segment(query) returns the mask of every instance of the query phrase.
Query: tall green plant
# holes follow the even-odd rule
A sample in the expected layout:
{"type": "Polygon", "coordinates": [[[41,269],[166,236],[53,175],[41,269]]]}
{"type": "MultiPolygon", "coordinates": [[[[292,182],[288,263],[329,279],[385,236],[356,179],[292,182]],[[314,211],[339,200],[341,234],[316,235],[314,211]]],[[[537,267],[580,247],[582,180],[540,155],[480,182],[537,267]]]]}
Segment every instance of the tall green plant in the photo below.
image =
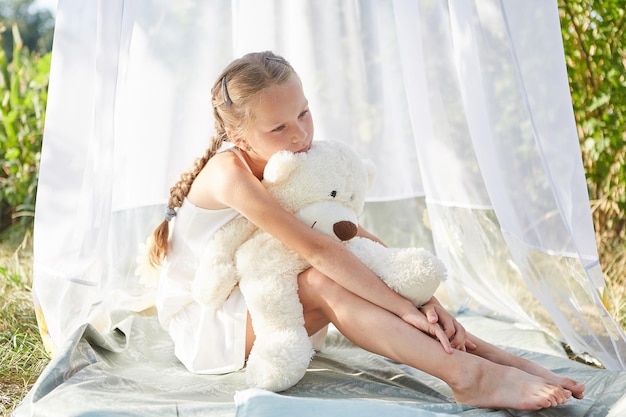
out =
{"type": "Polygon", "coordinates": [[[40,155],[44,125],[50,64],[50,53],[40,57],[24,48],[17,25],[13,25],[12,31],[14,43],[11,60],[7,59],[4,51],[0,48],[0,231],[19,222],[25,225],[32,221],[32,214],[34,210],[40,155]]]}
{"type": "Polygon", "coordinates": [[[599,232],[613,240],[623,240],[626,233],[626,173],[625,165],[626,149],[626,14],[621,3],[614,0],[595,0],[577,1],[559,0],[563,39],[575,116],[577,123],[590,196],[594,204],[594,215],[599,232]]]}

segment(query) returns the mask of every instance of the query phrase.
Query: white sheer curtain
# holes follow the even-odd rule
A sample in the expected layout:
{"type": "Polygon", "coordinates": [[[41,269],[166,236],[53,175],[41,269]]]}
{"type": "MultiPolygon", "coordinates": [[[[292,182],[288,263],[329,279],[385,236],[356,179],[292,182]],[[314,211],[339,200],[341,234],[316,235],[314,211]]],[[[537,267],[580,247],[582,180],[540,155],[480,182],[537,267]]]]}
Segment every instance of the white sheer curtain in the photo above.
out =
{"type": "Polygon", "coordinates": [[[485,314],[498,314],[525,325],[542,328],[570,345],[576,353],[588,353],[612,369],[626,369],[626,338],[600,301],[604,281],[598,258],[565,70],[556,1],[476,0],[363,0],[359,1],[255,0],[170,1],[162,0],[59,0],[35,224],[34,296],[47,342],[52,350],[87,320],[105,330],[115,309],[142,310],[151,306],[155,283],[140,272],[142,245],[161,218],[169,187],[204,149],[212,128],[209,89],[217,74],[232,59],[254,50],[273,50],[289,59],[301,76],[316,122],[316,138],[346,141],[377,164],[379,174],[362,222],[392,245],[431,246],[450,268],[450,279],[441,295],[451,310],[470,308],[485,314]]]}

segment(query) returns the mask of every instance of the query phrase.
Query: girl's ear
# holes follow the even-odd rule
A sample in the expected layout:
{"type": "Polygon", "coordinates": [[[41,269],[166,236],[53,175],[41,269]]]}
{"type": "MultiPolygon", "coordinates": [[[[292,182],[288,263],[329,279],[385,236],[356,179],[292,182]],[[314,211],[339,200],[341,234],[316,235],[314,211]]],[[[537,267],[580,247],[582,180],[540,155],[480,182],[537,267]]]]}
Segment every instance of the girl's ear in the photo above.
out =
{"type": "Polygon", "coordinates": [[[241,149],[245,150],[249,150],[250,148],[247,142],[243,136],[234,130],[230,128],[227,128],[226,131],[228,138],[228,139],[232,144],[241,149]]]}
{"type": "Polygon", "coordinates": [[[235,132],[230,128],[226,128],[225,130],[228,138],[230,142],[235,143],[235,132]]]}

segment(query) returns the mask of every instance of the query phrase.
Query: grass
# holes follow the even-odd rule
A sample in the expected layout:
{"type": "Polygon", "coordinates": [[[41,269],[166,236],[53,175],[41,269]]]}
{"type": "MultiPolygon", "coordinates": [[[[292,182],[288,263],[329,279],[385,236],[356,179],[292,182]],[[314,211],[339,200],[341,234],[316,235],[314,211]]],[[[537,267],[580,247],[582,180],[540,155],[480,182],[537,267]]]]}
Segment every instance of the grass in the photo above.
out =
{"type": "Polygon", "coordinates": [[[617,239],[606,239],[598,238],[598,246],[600,253],[600,261],[607,280],[607,287],[603,299],[605,306],[625,331],[626,331],[626,245],[624,245],[624,237],[621,236],[617,239]]]}
{"type": "Polygon", "coordinates": [[[0,236],[0,295],[0,359],[0,415],[9,416],[34,383],[48,362],[49,358],[43,346],[39,332],[34,310],[31,294],[32,272],[32,233],[27,233],[25,237],[14,231],[9,231],[0,236]]]}

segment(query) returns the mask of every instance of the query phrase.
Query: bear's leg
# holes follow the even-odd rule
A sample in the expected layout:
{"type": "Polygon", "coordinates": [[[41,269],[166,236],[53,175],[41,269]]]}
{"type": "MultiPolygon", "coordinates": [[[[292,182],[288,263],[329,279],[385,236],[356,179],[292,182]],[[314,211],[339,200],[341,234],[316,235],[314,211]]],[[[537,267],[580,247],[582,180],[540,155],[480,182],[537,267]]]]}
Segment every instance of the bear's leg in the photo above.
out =
{"type": "Polygon", "coordinates": [[[237,263],[240,274],[240,288],[246,300],[256,338],[247,363],[246,378],[249,386],[274,391],[282,391],[296,384],[303,376],[314,353],[312,345],[304,326],[303,310],[298,295],[297,275],[309,266],[303,259],[266,233],[260,233],[241,247],[237,255],[237,263]]]}
{"type": "Polygon", "coordinates": [[[248,386],[277,392],[285,390],[296,384],[305,374],[314,352],[311,342],[303,325],[286,329],[255,329],[255,334],[260,332],[263,336],[257,336],[247,362],[246,373],[246,381],[248,386]]]}

